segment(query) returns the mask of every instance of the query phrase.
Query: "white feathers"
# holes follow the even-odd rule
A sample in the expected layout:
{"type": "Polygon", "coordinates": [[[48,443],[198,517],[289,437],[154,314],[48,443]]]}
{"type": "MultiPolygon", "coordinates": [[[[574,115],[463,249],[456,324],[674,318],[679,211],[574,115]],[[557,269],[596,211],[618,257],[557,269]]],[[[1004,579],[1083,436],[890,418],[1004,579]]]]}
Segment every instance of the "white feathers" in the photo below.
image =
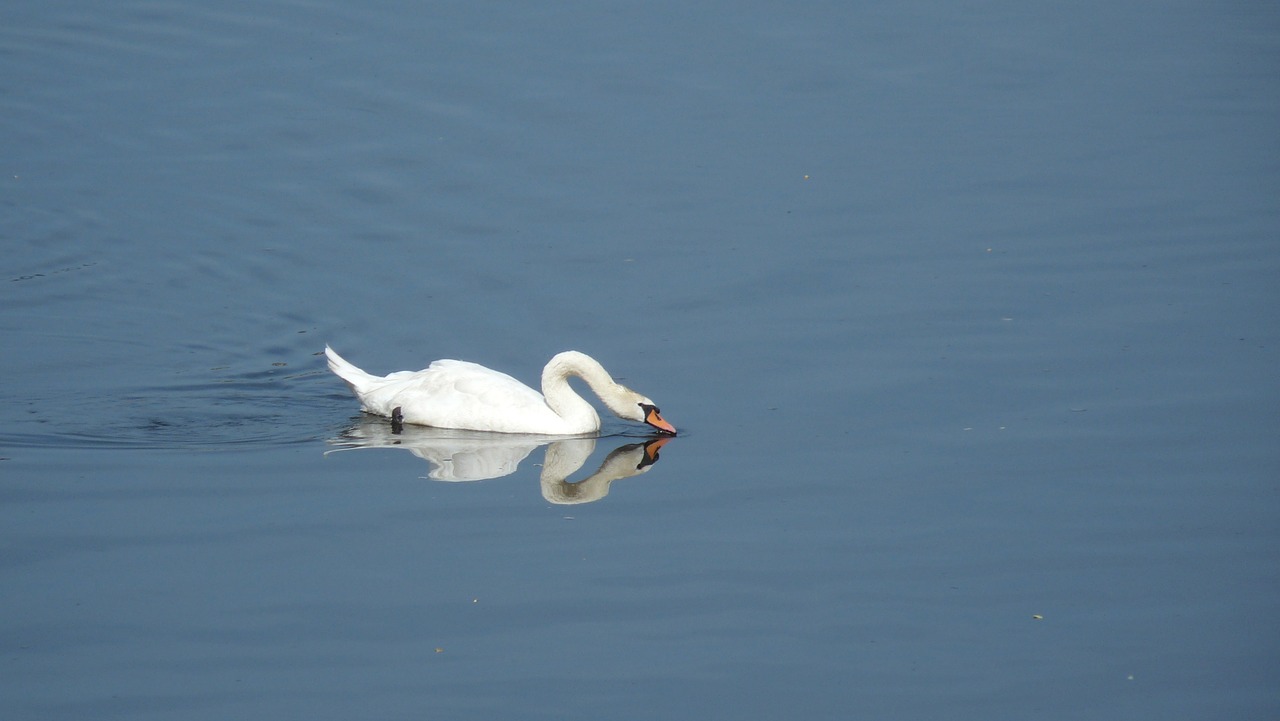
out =
{"type": "Polygon", "coordinates": [[[651,400],[615,382],[596,360],[573,350],[555,355],[543,370],[542,394],[506,374],[473,363],[455,360],[437,360],[421,371],[399,371],[380,378],[355,367],[326,345],[329,368],[351,386],[365,411],[419,425],[495,432],[558,435],[576,435],[598,431],[601,422],[594,408],[571,388],[566,379],[571,375],[581,376],[612,411],[625,419],[646,422],[664,433],[675,434],[675,428],[663,420],[651,400]]]}

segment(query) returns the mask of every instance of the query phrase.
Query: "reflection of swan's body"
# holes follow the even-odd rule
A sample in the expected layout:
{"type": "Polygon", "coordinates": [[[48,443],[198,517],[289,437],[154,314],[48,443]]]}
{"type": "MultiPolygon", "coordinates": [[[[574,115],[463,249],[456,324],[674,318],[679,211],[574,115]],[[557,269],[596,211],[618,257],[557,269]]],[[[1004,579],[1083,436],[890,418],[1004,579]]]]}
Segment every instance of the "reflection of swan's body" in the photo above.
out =
{"type": "Polygon", "coordinates": [[[542,370],[542,394],[507,375],[470,362],[440,359],[421,371],[399,371],[380,378],[355,367],[326,345],[329,368],[351,386],[365,411],[415,425],[509,433],[556,435],[576,435],[599,431],[600,419],[594,408],[569,386],[568,376],[580,376],[612,411],[621,418],[648,423],[662,433],[675,435],[676,429],[663,419],[653,401],[615,382],[599,363],[585,354],[570,350],[554,356],[542,370]]]}
{"type": "Polygon", "coordinates": [[[330,445],[339,446],[336,450],[347,450],[375,448],[401,448],[430,463],[432,468],[427,477],[441,481],[475,481],[505,476],[516,471],[520,463],[535,449],[550,442],[551,438],[513,434],[480,433],[472,431],[409,426],[399,427],[365,415],[340,437],[328,441],[330,445]]]}
{"type": "Polygon", "coordinates": [[[658,450],[670,439],[658,438],[636,443],[624,443],[610,452],[595,473],[579,482],[567,482],[567,478],[581,468],[595,450],[597,438],[554,439],[510,434],[485,434],[445,429],[404,427],[395,431],[389,423],[364,420],[345,432],[342,437],[328,441],[344,450],[363,448],[402,448],[431,463],[430,479],[445,481],[472,481],[504,476],[515,472],[520,464],[537,446],[547,446],[540,476],[541,489],[545,499],[555,504],[573,504],[590,502],[605,497],[613,481],[647,472],[658,459],[658,450]]]}

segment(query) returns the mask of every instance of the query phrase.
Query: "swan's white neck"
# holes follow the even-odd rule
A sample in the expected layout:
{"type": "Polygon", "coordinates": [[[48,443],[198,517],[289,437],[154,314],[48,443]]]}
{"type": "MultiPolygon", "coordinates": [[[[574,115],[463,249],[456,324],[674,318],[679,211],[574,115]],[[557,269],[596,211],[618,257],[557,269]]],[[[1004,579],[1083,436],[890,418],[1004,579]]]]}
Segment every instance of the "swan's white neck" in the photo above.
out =
{"type": "Polygon", "coordinates": [[[623,395],[629,392],[626,388],[617,384],[603,367],[591,357],[576,351],[566,351],[556,355],[545,366],[542,376],[542,391],[548,406],[571,426],[584,432],[599,430],[600,420],[594,407],[574,391],[568,382],[568,376],[575,375],[583,379],[611,410],[617,411],[624,403],[623,395]]]}

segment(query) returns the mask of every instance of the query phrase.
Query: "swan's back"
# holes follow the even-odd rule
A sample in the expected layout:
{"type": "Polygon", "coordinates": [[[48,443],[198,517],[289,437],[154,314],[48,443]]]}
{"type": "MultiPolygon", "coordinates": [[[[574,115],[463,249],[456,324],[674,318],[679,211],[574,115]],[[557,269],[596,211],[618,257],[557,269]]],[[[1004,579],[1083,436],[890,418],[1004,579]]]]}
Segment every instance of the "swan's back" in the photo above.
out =
{"type": "Polygon", "coordinates": [[[563,422],[547,405],[542,394],[504,373],[467,361],[446,359],[435,361],[421,371],[399,371],[375,380],[357,394],[365,411],[392,417],[397,407],[404,422],[435,427],[523,433],[543,433],[563,422]]]}

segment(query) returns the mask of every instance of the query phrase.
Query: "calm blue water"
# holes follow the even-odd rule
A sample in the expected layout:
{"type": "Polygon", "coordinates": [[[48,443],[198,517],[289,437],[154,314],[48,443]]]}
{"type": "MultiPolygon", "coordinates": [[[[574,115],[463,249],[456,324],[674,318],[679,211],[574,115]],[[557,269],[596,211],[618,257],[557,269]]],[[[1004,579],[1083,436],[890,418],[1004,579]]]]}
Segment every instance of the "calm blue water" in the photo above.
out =
{"type": "Polygon", "coordinates": [[[1280,12],[1262,4],[813,3],[498,4],[63,0],[0,9],[0,611],[0,706],[6,719],[673,718],[1255,719],[1280,714],[1280,450],[1280,134],[1280,12]],[[552,445],[389,433],[367,419],[318,355],[326,342],[372,372],[422,367],[439,356],[481,361],[532,383],[553,352],[582,349],[657,403],[682,432],[641,469],[643,433],[616,420],[596,442],[552,445]]]}

